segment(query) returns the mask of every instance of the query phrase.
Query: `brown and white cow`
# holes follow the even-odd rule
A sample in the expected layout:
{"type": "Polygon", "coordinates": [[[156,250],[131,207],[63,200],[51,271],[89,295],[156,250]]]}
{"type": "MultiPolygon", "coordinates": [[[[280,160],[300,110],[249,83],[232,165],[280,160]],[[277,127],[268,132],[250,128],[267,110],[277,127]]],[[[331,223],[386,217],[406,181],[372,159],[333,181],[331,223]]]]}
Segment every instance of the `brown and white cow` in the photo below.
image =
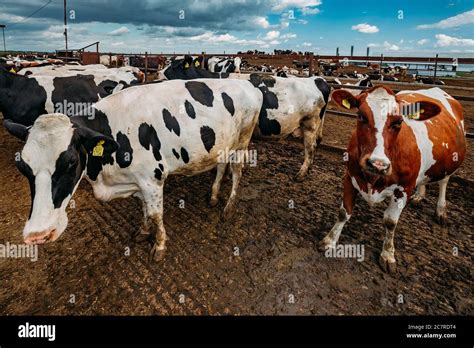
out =
{"type": "Polygon", "coordinates": [[[332,95],[332,99],[335,103],[348,109],[358,109],[358,121],[348,146],[348,160],[344,183],[343,201],[338,216],[337,222],[320,244],[320,250],[335,247],[343,227],[352,214],[356,196],[358,192],[370,206],[383,201],[388,198],[390,202],[384,213],[385,239],[379,261],[383,271],[393,272],[397,269],[394,253],[394,232],[400,215],[410,198],[416,201],[423,199],[425,192],[425,185],[432,182],[439,182],[439,195],[436,212],[438,219],[444,222],[447,216],[445,194],[449,178],[463,162],[466,152],[466,143],[462,107],[458,102],[439,88],[414,91],[402,91],[395,95],[388,87],[376,86],[355,97],[346,90],[337,90],[332,95]],[[418,189],[413,198],[414,189],[418,189]]]}

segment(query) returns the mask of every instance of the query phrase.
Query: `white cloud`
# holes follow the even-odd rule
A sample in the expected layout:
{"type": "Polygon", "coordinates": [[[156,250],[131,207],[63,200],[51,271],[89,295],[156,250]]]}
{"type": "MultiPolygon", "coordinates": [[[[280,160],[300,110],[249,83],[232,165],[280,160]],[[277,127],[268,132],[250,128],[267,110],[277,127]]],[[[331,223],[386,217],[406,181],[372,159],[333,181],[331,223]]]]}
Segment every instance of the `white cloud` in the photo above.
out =
{"type": "Polygon", "coordinates": [[[437,40],[436,45],[437,47],[454,46],[474,46],[474,39],[466,39],[453,37],[443,34],[438,34],[435,36],[437,40]]]}
{"type": "Polygon", "coordinates": [[[270,24],[266,18],[260,16],[255,18],[255,23],[259,26],[265,29],[269,28],[270,26],[270,24]]]}
{"type": "Polygon", "coordinates": [[[312,44],[308,42],[303,42],[302,46],[307,47],[313,46],[312,45],[312,44]]]}
{"type": "Polygon", "coordinates": [[[366,23],[361,23],[351,27],[352,30],[356,30],[362,33],[366,33],[368,34],[375,33],[376,33],[380,30],[374,25],[370,25],[366,23]]]}
{"type": "Polygon", "coordinates": [[[280,38],[283,39],[293,39],[297,37],[297,35],[293,33],[286,33],[288,34],[281,35],[280,38]]]}
{"type": "Polygon", "coordinates": [[[283,29],[288,28],[289,26],[289,21],[283,20],[280,23],[280,28],[283,29]]]}
{"type": "Polygon", "coordinates": [[[400,50],[400,47],[398,45],[392,44],[387,41],[384,41],[383,44],[371,43],[368,44],[368,47],[380,47],[388,51],[396,51],[400,50]]]}
{"type": "Polygon", "coordinates": [[[433,24],[428,24],[418,25],[416,29],[443,29],[457,27],[464,25],[470,24],[474,24],[474,9],[469,11],[468,11],[458,15],[445,19],[433,24]]]}
{"type": "Polygon", "coordinates": [[[397,51],[401,48],[400,47],[394,44],[390,44],[388,41],[384,41],[383,46],[386,50],[393,51],[397,51]]]}
{"type": "Polygon", "coordinates": [[[280,36],[280,32],[278,31],[271,31],[267,32],[267,33],[265,37],[266,40],[272,40],[276,39],[280,36]]]}
{"type": "Polygon", "coordinates": [[[431,40],[426,39],[422,39],[418,41],[417,44],[419,45],[423,45],[429,42],[431,40]]]}
{"type": "Polygon", "coordinates": [[[110,32],[109,34],[113,36],[120,36],[129,33],[129,29],[127,27],[123,26],[119,28],[110,32]]]}
{"type": "Polygon", "coordinates": [[[279,11],[283,10],[287,8],[301,8],[312,7],[321,5],[322,2],[319,0],[279,0],[278,2],[273,8],[274,11],[279,11]]]}

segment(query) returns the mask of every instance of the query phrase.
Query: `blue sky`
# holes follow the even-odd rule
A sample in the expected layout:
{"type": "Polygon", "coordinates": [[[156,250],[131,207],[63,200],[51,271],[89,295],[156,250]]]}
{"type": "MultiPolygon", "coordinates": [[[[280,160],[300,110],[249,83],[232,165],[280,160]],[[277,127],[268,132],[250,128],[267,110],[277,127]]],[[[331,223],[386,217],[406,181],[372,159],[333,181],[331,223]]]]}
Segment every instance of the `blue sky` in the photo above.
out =
{"type": "MultiPolygon", "coordinates": [[[[275,49],[289,49],[314,52],[318,54],[334,54],[337,46],[341,55],[348,55],[352,44],[355,48],[355,54],[365,54],[368,45],[372,54],[429,55],[439,53],[443,56],[472,56],[474,52],[474,0],[400,0],[396,1],[290,0],[140,0],[136,1],[120,0],[68,0],[69,30],[70,47],[79,48],[95,41],[101,41],[101,50],[117,52],[200,52],[217,53],[253,49],[268,51],[275,49]]],[[[63,49],[64,43],[62,21],[62,0],[3,0],[0,4],[0,24],[6,24],[7,48],[21,50],[46,50],[63,49]],[[30,18],[25,18],[47,3],[45,7],[30,18]]]]}

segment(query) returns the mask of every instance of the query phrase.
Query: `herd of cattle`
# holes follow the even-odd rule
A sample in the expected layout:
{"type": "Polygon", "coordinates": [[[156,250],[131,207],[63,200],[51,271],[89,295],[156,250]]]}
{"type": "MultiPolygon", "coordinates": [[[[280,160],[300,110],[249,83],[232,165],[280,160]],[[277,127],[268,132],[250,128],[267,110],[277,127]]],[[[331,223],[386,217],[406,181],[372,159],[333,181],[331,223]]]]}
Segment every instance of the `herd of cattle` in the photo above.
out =
{"type": "Polygon", "coordinates": [[[142,239],[153,233],[156,240],[150,254],[154,260],[162,259],[166,246],[166,234],[163,222],[163,186],[168,175],[194,175],[216,168],[216,177],[211,189],[211,206],[216,205],[222,180],[228,166],[232,177],[232,189],[224,210],[224,219],[230,219],[235,208],[237,191],[244,163],[232,159],[235,154],[245,152],[252,138],[277,139],[297,134],[302,135],[304,143],[304,161],[295,179],[300,182],[306,177],[313,161],[315,148],[322,140],[325,111],[330,99],[342,108],[358,112],[358,121],[349,144],[342,203],[336,224],[320,243],[321,249],[334,248],[344,225],[351,216],[356,196],[360,195],[370,205],[390,200],[384,215],[385,237],[379,263],[386,272],[395,272],[394,231],[402,210],[410,200],[418,202],[424,198],[426,184],[439,181],[439,194],[436,215],[441,223],[447,218],[445,194],[449,178],[463,162],[466,152],[465,131],[461,104],[439,88],[394,93],[386,86],[372,86],[368,78],[360,80],[357,85],[371,87],[363,91],[336,90],[331,95],[331,86],[321,77],[288,78],[257,73],[245,74],[239,73],[240,62],[236,59],[224,61],[185,56],[176,59],[158,73],[160,79],[144,84],[143,75],[138,69],[129,67],[109,69],[100,65],[54,65],[24,68],[15,74],[0,66],[0,110],[3,114],[5,128],[13,135],[26,142],[15,165],[30,183],[32,207],[22,235],[26,244],[39,244],[56,240],[66,229],[68,221],[66,209],[80,182],[84,177],[91,183],[96,198],[103,201],[135,195],[142,200],[145,218],[136,239],[142,239]]]}

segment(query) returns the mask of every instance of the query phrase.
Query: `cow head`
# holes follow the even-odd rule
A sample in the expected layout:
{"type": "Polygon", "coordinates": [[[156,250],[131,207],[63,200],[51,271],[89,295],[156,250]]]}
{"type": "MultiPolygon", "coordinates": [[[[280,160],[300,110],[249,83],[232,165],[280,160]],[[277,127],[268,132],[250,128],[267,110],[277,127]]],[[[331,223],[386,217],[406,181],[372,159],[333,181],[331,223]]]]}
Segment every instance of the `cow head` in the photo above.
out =
{"type": "Polygon", "coordinates": [[[28,179],[31,192],[31,207],[30,214],[23,231],[23,236],[25,244],[40,244],[55,240],[63,233],[66,228],[68,220],[66,210],[69,202],[86,170],[86,166],[89,156],[102,156],[112,153],[118,149],[118,144],[111,138],[83,126],[76,125],[66,116],[62,114],[47,114],[39,117],[29,131],[26,143],[16,164],[20,172],[28,179]]]}
{"type": "MultiPolygon", "coordinates": [[[[398,156],[399,150],[399,146],[403,146],[403,142],[400,142],[398,138],[400,134],[406,126],[406,120],[408,115],[402,110],[408,109],[400,106],[404,105],[401,99],[397,96],[389,88],[382,86],[376,86],[356,96],[345,90],[337,90],[332,95],[332,100],[337,104],[347,109],[357,109],[357,123],[356,132],[358,148],[359,162],[362,169],[369,174],[380,176],[390,175],[392,170],[392,161],[398,156]]],[[[423,119],[429,118],[440,113],[440,108],[435,104],[424,100],[421,104],[421,112],[423,112],[423,119]]]]}
{"type": "Polygon", "coordinates": [[[189,71],[194,69],[195,67],[193,64],[193,57],[189,55],[185,55],[184,58],[175,59],[166,67],[158,72],[158,80],[185,79],[189,72],[189,71]]]}

